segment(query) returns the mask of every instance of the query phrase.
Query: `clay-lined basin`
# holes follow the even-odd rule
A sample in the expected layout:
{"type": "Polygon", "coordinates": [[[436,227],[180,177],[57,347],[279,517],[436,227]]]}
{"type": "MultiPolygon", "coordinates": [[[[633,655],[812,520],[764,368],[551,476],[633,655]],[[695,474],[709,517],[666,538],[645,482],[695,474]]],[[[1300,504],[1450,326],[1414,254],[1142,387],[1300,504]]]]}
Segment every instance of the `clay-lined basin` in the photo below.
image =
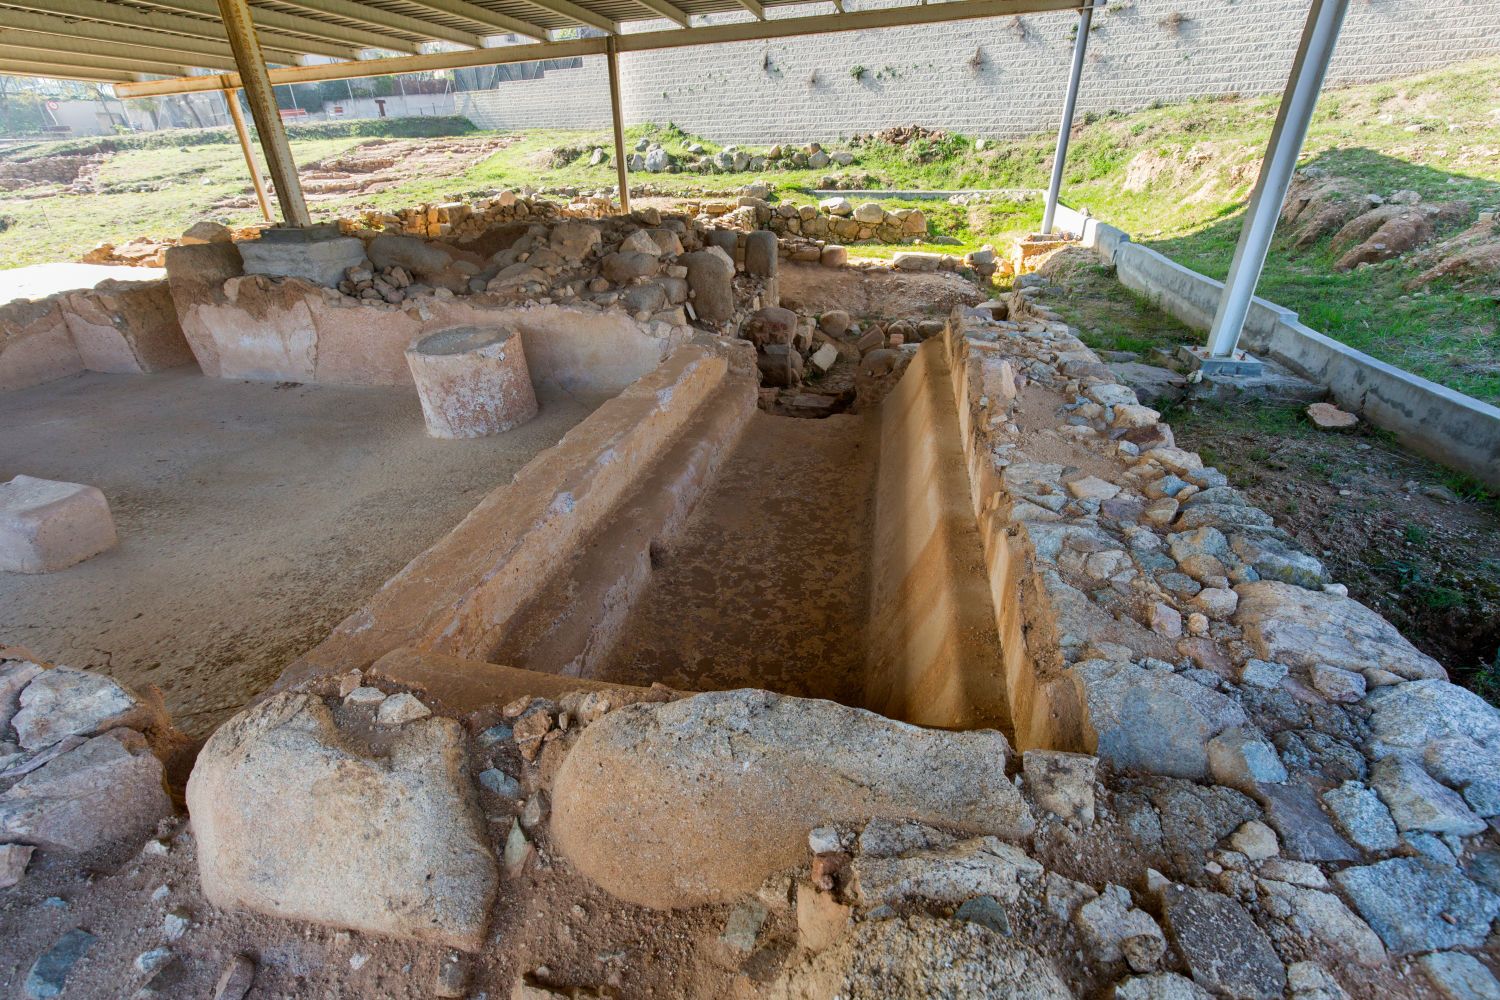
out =
{"type": "Polygon", "coordinates": [[[492,664],[548,675],[691,691],[751,687],[840,701],[925,726],[1010,729],[995,613],[975,519],[948,366],[939,339],[923,343],[893,391],[871,412],[810,420],[767,415],[756,408],[758,379],[749,343],[698,338],[631,383],[484,501],[459,526],[411,563],[283,676],[283,681],[368,667],[394,651],[428,654],[492,664]]]}
{"type": "Polygon", "coordinates": [[[644,473],[616,517],[560,568],[486,654],[490,661],[533,670],[643,686],[658,682],[683,691],[754,687],[868,707],[907,721],[950,727],[996,726],[1008,729],[995,619],[973,515],[949,378],[939,342],[923,347],[896,390],[873,412],[808,421],[752,411],[733,441],[704,435],[722,454],[715,469],[685,476],[671,453],[644,473]],[[661,493],[674,490],[699,494],[686,516],[662,510],[661,493]]]}

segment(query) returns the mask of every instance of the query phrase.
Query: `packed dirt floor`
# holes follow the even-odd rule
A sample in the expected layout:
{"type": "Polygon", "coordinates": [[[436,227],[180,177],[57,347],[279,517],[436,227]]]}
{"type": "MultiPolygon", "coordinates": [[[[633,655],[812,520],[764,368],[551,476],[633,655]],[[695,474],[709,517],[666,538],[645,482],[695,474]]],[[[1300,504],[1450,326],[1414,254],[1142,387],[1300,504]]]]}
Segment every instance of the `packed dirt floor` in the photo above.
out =
{"type": "Polygon", "coordinates": [[[870,585],[869,555],[878,442],[873,435],[875,415],[838,415],[819,421],[756,414],[707,498],[696,508],[679,543],[656,559],[651,582],[598,679],[647,686],[656,681],[685,691],[752,687],[858,704],[864,664],[864,636],[870,585]]]}
{"type": "Polygon", "coordinates": [[[204,378],[192,367],[146,376],[89,374],[0,395],[0,482],[18,474],[96,485],[109,497],[120,546],[59,575],[0,574],[0,640],[80,668],[97,669],[137,688],[159,686],[175,723],[191,735],[205,735],[269,684],[285,664],[316,643],[404,564],[455,525],[482,497],[589,414],[602,400],[543,394],[539,417],[509,434],[467,441],[437,441],[426,436],[416,394],[403,390],[241,382],[204,378]]]}

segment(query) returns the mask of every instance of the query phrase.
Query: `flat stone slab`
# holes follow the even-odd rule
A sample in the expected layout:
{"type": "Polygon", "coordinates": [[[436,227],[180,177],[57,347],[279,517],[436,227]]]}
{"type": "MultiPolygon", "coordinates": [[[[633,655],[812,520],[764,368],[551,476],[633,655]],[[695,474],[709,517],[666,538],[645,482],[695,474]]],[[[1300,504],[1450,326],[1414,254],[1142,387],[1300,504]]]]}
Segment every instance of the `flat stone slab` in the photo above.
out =
{"type": "Polygon", "coordinates": [[[274,277],[299,277],[326,287],[335,287],[347,269],[367,263],[365,244],[356,237],[337,237],[305,241],[287,241],[262,238],[237,244],[242,259],[244,274],[262,274],[274,277]]]}
{"type": "Polygon", "coordinates": [[[27,573],[47,573],[67,568],[116,546],[117,538],[107,501],[101,491],[95,487],[19,475],[0,486],[0,571],[27,573]]]}
{"type": "Polygon", "coordinates": [[[1465,878],[1455,868],[1424,858],[1403,857],[1341,871],[1332,878],[1392,953],[1403,954],[1453,948],[1479,948],[1485,943],[1491,922],[1500,912],[1500,898],[1465,878]]]}
{"type": "Polygon", "coordinates": [[[1249,1000],[1270,1000],[1281,996],[1286,986],[1285,970],[1270,941],[1241,906],[1227,896],[1194,887],[1172,886],[1162,893],[1162,910],[1168,931],[1197,983],[1214,993],[1249,1000]]]}

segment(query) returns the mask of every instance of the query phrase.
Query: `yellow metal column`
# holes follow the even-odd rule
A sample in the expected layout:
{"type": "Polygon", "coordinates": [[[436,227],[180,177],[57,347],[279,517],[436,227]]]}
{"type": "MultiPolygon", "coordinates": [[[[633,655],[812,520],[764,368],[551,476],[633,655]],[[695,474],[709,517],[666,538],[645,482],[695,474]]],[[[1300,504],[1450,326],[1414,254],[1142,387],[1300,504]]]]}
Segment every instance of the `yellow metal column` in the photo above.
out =
{"type": "Polygon", "coordinates": [[[630,206],[626,157],[621,106],[620,85],[616,37],[612,35],[607,38],[606,58],[608,69],[614,141],[614,147],[621,209],[622,213],[630,213],[630,206]]]}
{"type": "Polygon", "coordinates": [[[217,0],[242,86],[248,101],[285,223],[295,227],[307,227],[311,222],[286,135],[276,104],[268,72],[246,0],[217,0]]]}
{"type": "Polygon", "coordinates": [[[270,222],[274,219],[260,171],[254,155],[247,127],[238,103],[237,91],[226,88],[223,92],[234,125],[261,210],[266,221],[270,222]]]}

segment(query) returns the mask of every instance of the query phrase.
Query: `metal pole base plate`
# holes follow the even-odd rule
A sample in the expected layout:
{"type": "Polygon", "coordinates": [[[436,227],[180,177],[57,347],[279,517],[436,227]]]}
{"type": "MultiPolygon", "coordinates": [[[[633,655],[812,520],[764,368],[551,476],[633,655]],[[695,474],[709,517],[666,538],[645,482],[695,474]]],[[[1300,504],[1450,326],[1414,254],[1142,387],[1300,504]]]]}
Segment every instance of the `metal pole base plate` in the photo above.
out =
{"type": "Polygon", "coordinates": [[[1235,350],[1231,356],[1220,358],[1211,356],[1206,347],[1195,345],[1183,345],[1178,349],[1177,357],[1186,364],[1189,370],[1202,371],[1204,378],[1226,376],[1261,376],[1265,370],[1265,362],[1241,350],[1235,350]]]}

